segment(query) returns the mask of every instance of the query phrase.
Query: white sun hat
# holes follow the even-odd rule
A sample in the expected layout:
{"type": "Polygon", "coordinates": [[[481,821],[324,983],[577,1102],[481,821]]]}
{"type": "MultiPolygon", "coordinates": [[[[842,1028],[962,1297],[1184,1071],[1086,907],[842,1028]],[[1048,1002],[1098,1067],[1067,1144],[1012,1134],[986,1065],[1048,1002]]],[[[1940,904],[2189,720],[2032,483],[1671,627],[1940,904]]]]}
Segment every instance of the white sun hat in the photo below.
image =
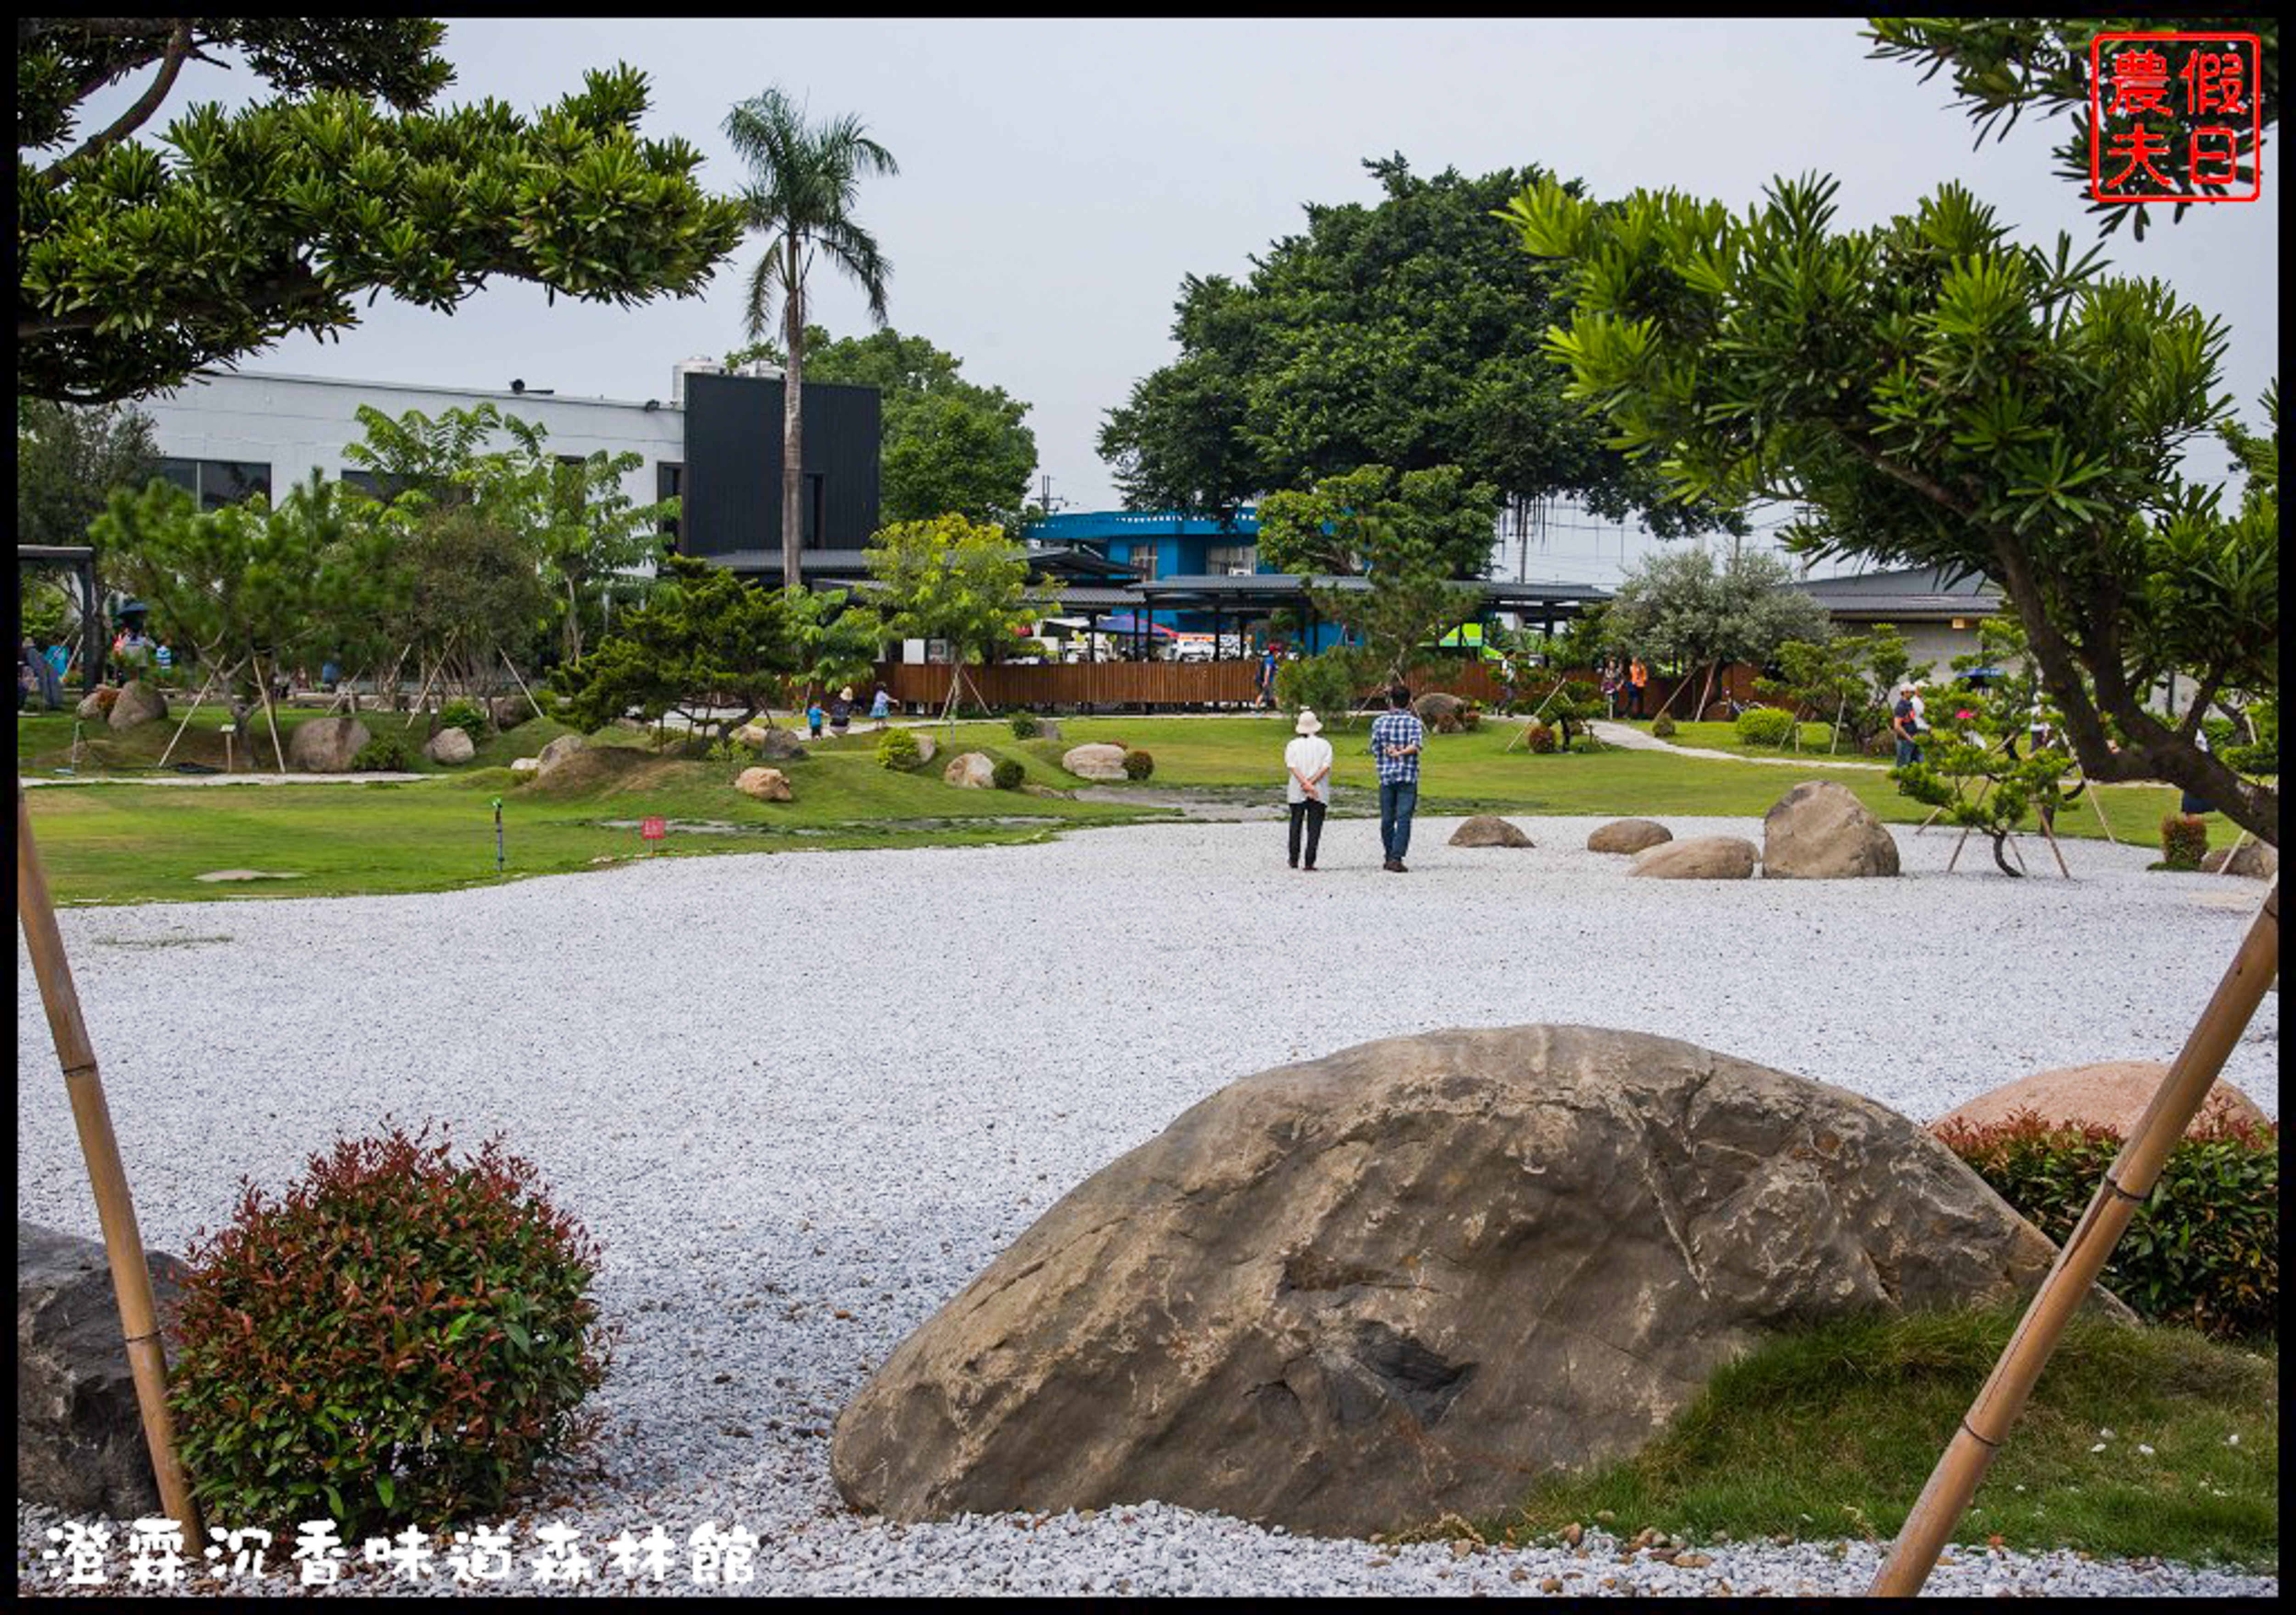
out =
{"type": "Polygon", "coordinates": [[[1295,733],[1303,736],[1311,736],[1319,732],[1324,725],[1311,709],[1303,709],[1300,712],[1295,726],[1295,733]]]}

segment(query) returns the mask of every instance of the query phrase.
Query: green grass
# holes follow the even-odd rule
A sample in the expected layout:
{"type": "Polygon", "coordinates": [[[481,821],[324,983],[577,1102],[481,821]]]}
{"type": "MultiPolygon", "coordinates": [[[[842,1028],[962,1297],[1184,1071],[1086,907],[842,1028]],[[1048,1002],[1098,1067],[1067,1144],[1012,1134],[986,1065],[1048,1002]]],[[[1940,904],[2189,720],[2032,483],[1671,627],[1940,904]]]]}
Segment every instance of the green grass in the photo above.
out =
{"type": "MultiPolygon", "coordinates": [[[[1893,1537],[2007,1339],[2017,1314],[1997,1310],[1843,1322],[1776,1339],[1717,1374],[1695,1403],[1637,1456],[1592,1473],[1538,1485],[1516,1516],[1475,1525],[1488,1541],[1542,1539],[1577,1521],[1629,1537],[1647,1527],[1691,1539],[1893,1537]]],[[[1956,1540],[2119,1556],[2154,1556],[2277,1570],[2277,1347],[2243,1351],[2181,1330],[2120,1327],[2083,1317],[2069,1330],[1956,1533],[1956,1540]]]]}
{"type": "MultiPolygon", "coordinates": [[[[1726,721],[1678,722],[1669,743],[1677,746],[1723,751],[1749,757],[1829,760],[1826,749],[1829,742],[1829,727],[1822,722],[1805,722],[1800,725],[1801,749],[1799,753],[1788,747],[1751,745],[1739,737],[1734,723],[1726,721]]],[[[1862,756],[1845,746],[1832,760],[1847,762],[1889,762],[1889,756],[1862,756]]],[[[1650,725],[1645,721],[1632,721],[1630,726],[1647,732],[1650,725]]]]}

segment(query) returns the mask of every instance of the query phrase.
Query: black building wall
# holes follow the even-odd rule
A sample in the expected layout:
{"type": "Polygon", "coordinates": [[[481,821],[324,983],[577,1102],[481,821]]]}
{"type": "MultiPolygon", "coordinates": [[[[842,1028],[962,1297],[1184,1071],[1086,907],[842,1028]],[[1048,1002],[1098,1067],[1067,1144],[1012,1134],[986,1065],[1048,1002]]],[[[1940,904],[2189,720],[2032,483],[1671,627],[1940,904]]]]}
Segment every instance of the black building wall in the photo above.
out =
{"type": "MultiPolygon", "coordinates": [[[[741,550],[781,553],[783,383],[779,379],[702,374],[688,375],[685,383],[685,452],[679,549],[693,556],[718,556],[741,550]]],[[[806,548],[858,549],[866,547],[880,524],[881,403],[876,388],[808,382],[804,384],[803,462],[808,482],[806,548]]]]}

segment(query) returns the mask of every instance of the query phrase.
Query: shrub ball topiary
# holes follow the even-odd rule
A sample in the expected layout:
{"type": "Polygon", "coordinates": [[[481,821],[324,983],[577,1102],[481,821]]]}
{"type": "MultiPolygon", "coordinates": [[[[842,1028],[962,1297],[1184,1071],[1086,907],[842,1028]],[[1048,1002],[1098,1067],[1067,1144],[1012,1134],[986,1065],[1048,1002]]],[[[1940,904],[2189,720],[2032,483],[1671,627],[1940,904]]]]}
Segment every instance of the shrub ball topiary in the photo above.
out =
{"type": "Polygon", "coordinates": [[[1016,759],[1005,758],[996,762],[992,770],[992,781],[996,788],[1010,791],[1018,789],[1026,779],[1025,766],[1016,759]]]}
{"type": "Polygon", "coordinates": [[[1037,737],[1041,731],[1041,726],[1037,717],[1026,713],[1020,713],[1013,715],[1010,721],[1010,726],[1014,737],[1024,740],[1037,737]]]}
{"type": "Polygon", "coordinates": [[[1794,738],[1796,724],[1792,713],[1777,708],[1753,707],[1738,713],[1734,725],[1737,737],[1744,744],[1784,747],[1794,738]]]}
{"type": "Polygon", "coordinates": [[[1152,757],[1146,750],[1127,750],[1123,761],[1123,769],[1128,779],[1135,781],[1144,780],[1152,775],[1154,765],[1152,757]]]}
{"type": "Polygon", "coordinates": [[[472,702],[459,698],[447,704],[439,714],[439,728],[461,728],[475,745],[482,744],[487,737],[488,726],[485,713],[472,702]]]}
{"type": "Polygon", "coordinates": [[[1556,730],[1544,722],[1533,721],[1529,727],[1527,733],[1527,744],[1530,752],[1540,754],[1550,754],[1557,751],[1559,741],[1556,730]]]}
{"type": "Polygon", "coordinates": [[[2172,813],[2164,818],[2161,828],[2165,866],[2171,870],[2198,870],[2208,848],[2208,830],[2205,820],[2196,815],[2172,813]]]}
{"type": "MultiPolygon", "coordinates": [[[[2136,1210],[2104,1270],[2102,1281],[2149,1322],[2188,1326],[2219,1337],[2252,1336],[2276,1327],[2277,1263],[2277,1128],[2239,1118],[2205,1118],[2173,1148],[2152,1193],[2136,1210]]],[[[2052,1126],[2030,1109],[1988,1125],[1948,1125],[1937,1135],[2007,1202],[2054,1241],[2067,1240],[2124,1142],[2110,1128],[2052,1126]]]]}
{"type": "Polygon", "coordinates": [[[338,1142],[277,1202],[247,1182],[230,1226],[194,1238],[171,1337],[175,1353],[169,1395],[184,1463],[210,1522],[279,1529],[325,1514],[351,1542],[415,1523],[426,1528],[498,1512],[542,1460],[565,1454],[595,1432],[581,1404],[603,1380],[608,1340],[589,1296],[600,1250],[578,1223],[549,1204],[532,1164],[506,1154],[498,1137],[457,1163],[443,1132],[435,1144],[389,1123],[382,1136],[338,1142]]]}
{"type": "Polygon", "coordinates": [[[890,729],[878,737],[875,754],[881,766],[890,770],[903,770],[917,767],[921,760],[921,750],[914,736],[906,729],[890,729]]]}
{"type": "Polygon", "coordinates": [[[1669,714],[1661,712],[1652,721],[1651,732],[1654,737],[1664,739],[1672,737],[1677,731],[1675,722],[1669,714]]]}
{"type": "Polygon", "coordinates": [[[349,767],[352,772],[381,771],[401,772],[413,770],[413,758],[403,737],[396,733],[386,733],[372,737],[351,760],[349,767]]]}

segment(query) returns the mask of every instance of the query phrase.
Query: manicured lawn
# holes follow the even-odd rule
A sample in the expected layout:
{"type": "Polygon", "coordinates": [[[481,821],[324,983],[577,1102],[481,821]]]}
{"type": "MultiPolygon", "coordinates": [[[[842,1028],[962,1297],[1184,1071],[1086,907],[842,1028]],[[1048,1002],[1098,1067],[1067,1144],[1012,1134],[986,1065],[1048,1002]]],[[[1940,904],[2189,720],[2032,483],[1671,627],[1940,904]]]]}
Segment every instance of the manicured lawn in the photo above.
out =
{"type": "MultiPolygon", "coordinates": [[[[1724,721],[1678,722],[1669,742],[1681,746],[1725,751],[1751,757],[1811,757],[1820,761],[1828,760],[1829,728],[1824,723],[1807,722],[1800,725],[1801,749],[1751,745],[1740,738],[1734,723],[1724,721]]],[[[1838,760],[1887,762],[1889,757],[1861,756],[1845,744],[1837,754],[1838,760]]],[[[1630,721],[1630,726],[1647,733],[1650,726],[1647,721],[1630,721]]]]}
{"type": "MultiPolygon", "coordinates": [[[[1630,1461],[1535,1487],[1518,1515],[1476,1524],[1487,1540],[1546,1538],[1574,1522],[1630,1537],[1647,1528],[1694,1539],[1893,1537],[2014,1325],[2014,1313],[1989,1312],[1853,1321],[1778,1338],[1722,1372],[1663,1435],[1630,1461]]],[[[1961,1542],[1996,1540],[2013,1549],[2070,1548],[2117,1556],[2156,1556],[2276,1570],[2278,1514],[2276,1345],[2247,1351],[2179,1330],[2120,1327],[2082,1317],[2067,1333],[1955,1537],[1961,1542]]]]}

